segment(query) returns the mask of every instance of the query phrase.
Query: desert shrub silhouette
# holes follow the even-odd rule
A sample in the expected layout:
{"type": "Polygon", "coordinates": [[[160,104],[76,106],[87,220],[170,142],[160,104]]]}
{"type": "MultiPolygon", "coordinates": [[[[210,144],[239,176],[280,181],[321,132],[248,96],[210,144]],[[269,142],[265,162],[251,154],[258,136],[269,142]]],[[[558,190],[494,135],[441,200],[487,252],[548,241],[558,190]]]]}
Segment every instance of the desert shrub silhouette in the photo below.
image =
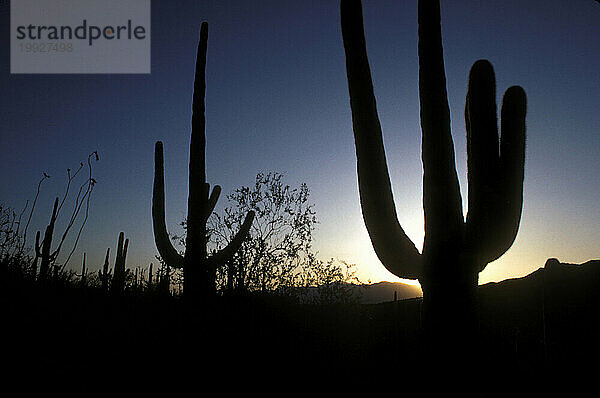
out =
{"type": "Polygon", "coordinates": [[[318,223],[314,206],[310,201],[310,190],[305,182],[295,186],[291,186],[285,182],[285,174],[270,171],[257,173],[254,183],[236,189],[226,196],[228,203],[221,213],[215,212],[208,222],[213,247],[221,247],[229,243],[243,223],[246,214],[251,210],[255,215],[253,226],[246,239],[226,267],[222,268],[219,276],[229,293],[242,294],[248,292],[277,292],[282,293],[298,286],[298,281],[312,249],[313,233],[318,223]]]}
{"type": "Polygon", "coordinates": [[[470,346],[476,326],[476,293],[479,274],[488,263],[497,259],[512,245],[517,233],[521,217],[524,173],[526,96],[524,90],[517,86],[510,87],[504,95],[501,113],[501,136],[499,141],[496,114],[494,70],[487,60],[479,60],[471,67],[465,110],[467,141],[468,191],[468,213],[465,221],[462,211],[462,202],[455,164],[445,77],[441,32],[439,0],[420,0],[418,6],[420,112],[422,133],[423,191],[425,226],[425,239],[421,254],[398,223],[391,187],[367,54],[360,0],[341,0],[341,21],[356,150],[360,199],[363,217],[376,254],[387,269],[399,277],[419,280],[423,290],[423,325],[429,348],[433,351],[451,349],[456,354],[470,346]]]}
{"type": "Polygon", "coordinates": [[[179,254],[172,244],[166,229],[165,217],[163,145],[159,140],[155,146],[155,172],[152,205],[152,211],[155,242],[160,255],[167,265],[176,269],[183,269],[184,277],[184,296],[194,299],[201,297],[211,297],[215,292],[216,268],[223,265],[238,249],[248,233],[254,217],[254,212],[248,212],[239,232],[229,244],[219,251],[209,256],[207,250],[207,232],[206,223],[214,208],[221,192],[220,186],[215,185],[211,193],[206,178],[205,151],[206,144],[205,129],[205,76],[208,30],[208,25],[205,21],[201,26],[200,39],[198,46],[193,97],[192,129],[190,147],[189,184],[186,247],[184,255],[179,254]]]}
{"type": "Polygon", "coordinates": [[[11,208],[0,202],[0,272],[6,271],[26,277],[32,273],[33,265],[33,260],[29,254],[29,249],[25,246],[26,231],[21,230],[22,218],[27,206],[18,214],[11,208]]]}

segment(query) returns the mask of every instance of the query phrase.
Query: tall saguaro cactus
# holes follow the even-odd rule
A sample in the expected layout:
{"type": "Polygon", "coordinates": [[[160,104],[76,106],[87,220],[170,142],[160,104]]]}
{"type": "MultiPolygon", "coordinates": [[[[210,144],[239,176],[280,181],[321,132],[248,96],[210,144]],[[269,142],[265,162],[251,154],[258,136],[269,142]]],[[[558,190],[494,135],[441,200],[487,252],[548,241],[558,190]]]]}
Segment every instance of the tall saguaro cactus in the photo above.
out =
{"type": "Polygon", "coordinates": [[[419,0],[418,12],[419,32],[419,86],[422,135],[423,191],[425,223],[425,239],[421,254],[398,223],[391,187],[366,48],[360,0],[341,0],[341,20],[356,150],[360,199],[364,220],[376,254],[387,269],[398,277],[420,280],[424,297],[423,325],[428,333],[451,339],[468,329],[472,331],[476,320],[475,295],[479,274],[488,263],[498,258],[512,245],[517,233],[521,217],[524,173],[526,97],[524,90],[517,86],[510,87],[504,95],[501,113],[501,135],[499,140],[496,116],[494,71],[490,63],[484,60],[476,61],[470,72],[465,111],[467,138],[468,178],[468,213],[465,220],[462,211],[462,200],[456,171],[447,97],[442,45],[439,0],[419,0]]]}
{"type": "Polygon", "coordinates": [[[239,232],[226,247],[209,256],[207,250],[207,233],[206,222],[213,211],[221,191],[220,186],[215,185],[211,193],[206,178],[205,151],[206,144],[205,129],[205,76],[208,33],[208,26],[205,21],[201,26],[200,39],[197,52],[192,111],[192,127],[190,147],[189,184],[186,247],[184,255],[180,255],[172,245],[166,229],[165,217],[163,145],[159,140],[155,147],[155,171],[152,210],[155,241],[158,251],[168,266],[179,269],[183,268],[184,276],[184,295],[188,297],[210,296],[214,293],[215,287],[216,269],[220,266],[238,250],[248,233],[255,214],[251,211],[247,214],[239,232]]]}

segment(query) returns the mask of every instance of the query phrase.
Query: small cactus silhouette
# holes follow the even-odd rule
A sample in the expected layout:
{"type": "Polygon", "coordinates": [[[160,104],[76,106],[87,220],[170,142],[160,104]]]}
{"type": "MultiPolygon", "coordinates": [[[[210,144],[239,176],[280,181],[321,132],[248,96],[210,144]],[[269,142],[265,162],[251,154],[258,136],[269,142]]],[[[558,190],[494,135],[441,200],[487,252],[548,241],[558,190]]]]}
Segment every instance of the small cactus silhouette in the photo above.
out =
{"type": "Polygon", "coordinates": [[[206,223],[216,204],[222,189],[217,184],[210,193],[209,185],[206,181],[205,148],[206,144],[205,129],[205,75],[208,32],[208,26],[205,21],[201,26],[200,38],[197,53],[193,98],[192,129],[190,146],[189,187],[186,246],[184,255],[179,254],[172,245],[166,228],[165,217],[163,144],[159,140],[155,146],[155,169],[152,208],[154,235],[157,248],[162,258],[168,266],[178,269],[183,269],[184,277],[184,295],[188,297],[211,296],[215,289],[216,269],[237,251],[248,233],[255,214],[249,211],[238,233],[225,248],[209,256],[207,250],[208,237],[206,223]]]}
{"type": "Polygon", "coordinates": [[[516,85],[505,92],[501,112],[501,135],[499,140],[496,116],[494,69],[487,60],[476,61],[470,72],[465,111],[467,139],[468,191],[468,213],[465,221],[455,164],[443,57],[439,0],[420,0],[418,5],[419,39],[419,85],[422,137],[423,189],[425,236],[423,249],[421,254],[399,224],[393,199],[366,48],[360,0],[341,0],[341,21],[356,150],[360,199],[364,221],[376,253],[385,267],[397,277],[420,280],[424,297],[423,326],[432,333],[459,333],[449,330],[462,323],[476,324],[475,296],[479,273],[490,262],[500,257],[513,243],[519,227],[522,207],[525,151],[525,128],[526,98],[524,90],[516,85]]]}
{"type": "Polygon", "coordinates": [[[153,278],[153,263],[150,263],[149,267],[148,278],[147,287],[151,289],[152,288],[153,278]]]}
{"type": "Polygon", "coordinates": [[[59,198],[57,197],[54,202],[53,209],[50,221],[45,231],[43,240],[40,244],[40,231],[37,231],[36,235],[35,250],[36,255],[35,258],[34,268],[37,268],[37,261],[39,257],[41,259],[38,278],[43,281],[49,277],[50,267],[55,260],[58,252],[51,252],[51,248],[58,208],[59,198]]]}
{"type": "MultiPolygon", "coordinates": [[[[120,232],[119,236],[114,269],[113,272],[113,276],[111,286],[111,291],[116,294],[123,292],[125,287],[126,271],[126,259],[129,242],[129,239],[124,239],[124,232],[120,232]]],[[[107,254],[108,257],[108,251],[107,254]]]]}
{"type": "Polygon", "coordinates": [[[83,255],[82,268],[81,277],[80,281],[81,287],[85,287],[86,286],[87,278],[86,259],[86,254],[84,251],[83,255]]]}
{"type": "Polygon", "coordinates": [[[109,269],[109,260],[110,248],[107,248],[107,250],[104,263],[102,269],[98,271],[99,275],[99,280],[100,278],[102,288],[104,291],[108,291],[110,281],[112,273],[112,270],[109,269]]]}

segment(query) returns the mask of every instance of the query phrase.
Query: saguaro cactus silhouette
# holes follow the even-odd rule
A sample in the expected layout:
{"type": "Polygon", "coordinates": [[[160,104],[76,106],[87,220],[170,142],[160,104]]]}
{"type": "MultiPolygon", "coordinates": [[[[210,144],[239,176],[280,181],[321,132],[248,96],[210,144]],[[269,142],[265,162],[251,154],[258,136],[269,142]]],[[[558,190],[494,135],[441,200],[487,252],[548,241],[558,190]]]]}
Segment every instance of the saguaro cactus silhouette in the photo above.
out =
{"type": "Polygon", "coordinates": [[[239,232],[226,247],[209,256],[207,250],[207,232],[206,223],[216,204],[221,191],[220,186],[215,185],[209,196],[210,188],[206,180],[205,149],[206,145],[205,128],[205,78],[208,26],[205,21],[201,26],[200,39],[197,52],[192,111],[192,127],[190,148],[187,232],[185,252],[183,256],[173,247],[166,229],[165,217],[163,145],[159,140],[155,147],[155,170],[152,209],[154,233],[156,246],[165,263],[174,268],[183,269],[184,277],[184,295],[188,297],[210,296],[214,293],[215,287],[216,269],[237,251],[248,233],[254,217],[254,212],[248,212],[239,232]]]}
{"type": "MultiPolygon", "coordinates": [[[[519,227],[522,205],[524,170],[526,97],[523,89],[517,86],[509,87],[504,96],[501,113],[501,136],[499,141],[496,114],[494,71],[490,63],[484,60],[476,61],[470,72],[465,111],[467,138],[468,194],[468,213],[465,221],[462,210],[462,202],[455,165],[442,47],[439,0],[420,0],[418,8],[419,36],[419,85],[422,134],[423,188],[425,237],[421,254],[398,223],[387,166],[366,48],[360,0],[341,0],[341,20],[356,150],[360,198],[363,217],[376,254],[387,269],[399,277],[419,280],[423,289],[424,301],[423,325],[426,331],[440,338],[454,339],[469,327],[475,326],[475,296],[479,273],[490,262],[498,258],[512,245],[519,227]]],[[[448,344],[461,344],[455,340],[448,344]]]]}
{"type": "Polygon", "coordinates": [[[48,278],[51,264],[55,261],[57,255],[57,251],[51,253],[51,248],[57,215],[57,211],[59,200],[58,196],[54,202],[53,209],[50,221],[45,231],[42,243],[40,245],[40,231],[37,230],[35,246],[35,266],[37,269],[37,259],[41,257],[41,262],[39,272],[39,280],[45,280],[48,278]]]}
{"type": "MultiPolygon", "coordinates": [[[[124,232],[120,232],[118,240],[117,250],[116,254],[115,263],[111,285],[111,291],[117,294],[122,293],[125,287],[126,269],[126,259],[128,248],[129,243],[129,239],[124,239],[124,232]]],[[[107,255],[106,259],[108,259],[108,250],[107,255]]]]}
{"type": "Polygon", "coordinates": [[[110,248],[107,248],[107,250],[104,263],[102,269],[98,271],[99,278],[101,282],[102,289],[107,292],[109,285],[109,284],[111,277],[112,272],[109,268],[109,260],[110,248]]]}
{"type": "Polygon", "coordinates": [[[85,252],[83,253],[82,270],[80,282],[81,287],[85,287],[86,286],[87,278],[86,259],[86,254],[85,252]]]}

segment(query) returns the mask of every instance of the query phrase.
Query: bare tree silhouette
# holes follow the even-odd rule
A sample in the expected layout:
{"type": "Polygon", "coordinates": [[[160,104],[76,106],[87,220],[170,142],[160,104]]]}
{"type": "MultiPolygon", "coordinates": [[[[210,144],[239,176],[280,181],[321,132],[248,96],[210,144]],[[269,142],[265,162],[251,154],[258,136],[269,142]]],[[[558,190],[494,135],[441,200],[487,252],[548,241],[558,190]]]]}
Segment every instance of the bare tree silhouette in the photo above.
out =
{"type": "MultiPolygon", "coordinates": [[[[52,250],[52,242],[55,229],[55,225],[61,211],[69,195],[71,185],[75,179],[85,166],[82,161],[77,170],[71,174],[71,169],[67,169],[67,183],[64,195],[59,203],[59,197],[56,197],[54,202],[51,217],[48,226],[46,227],[43,240],[40,242],[40,231],[37,232],[35,246],[35,258],[33,267],[34,271],[37,270],[37,265],[38,259],[41,259],[38,278],[45,281],[50,275],[50,270],[55,278],[64,270],[70,259],[75,251],[83,230],[86,224],[89,214],[91,197],[94,187],[97,182],[93,177],[92,159],[99,160],[97,150],[88,155],[87,162],[88,176],[80,186],[74,201],[73,209],[67,224],[56,249],[52,250]],[[64,262],[58,264],[57,259],[66,240],[71,230],[82,216],[81,223],[72,248],[64,262]]],[[[50,177],[44,172],[44,176],[38,185],[38,189],[34,206],[38,196],[41,182],[50,177]]]]}
{"type": "Polygon", "coordinates": [[[296,272],[303,263],[311,248],[313,231],[317,222],[314,207],[309,201],[310,190],[304,182],[298,187],[293,187],[283,182],[283,174],[274,172],[256,174],[255,184],[249,187],[244,186],[227,195],[230,205],[225,208],[222,214],[214,213],[208,222],[211,239],[215,247],[223,247],[234,239],[236,230],[243,225],[244,215],[251,211],[256,215],[248,237],[227,264],[227,274],[223,273],[230,288],[239,292],[248,290],[267,292],[295,285],[294,278],[296,272]]]}

